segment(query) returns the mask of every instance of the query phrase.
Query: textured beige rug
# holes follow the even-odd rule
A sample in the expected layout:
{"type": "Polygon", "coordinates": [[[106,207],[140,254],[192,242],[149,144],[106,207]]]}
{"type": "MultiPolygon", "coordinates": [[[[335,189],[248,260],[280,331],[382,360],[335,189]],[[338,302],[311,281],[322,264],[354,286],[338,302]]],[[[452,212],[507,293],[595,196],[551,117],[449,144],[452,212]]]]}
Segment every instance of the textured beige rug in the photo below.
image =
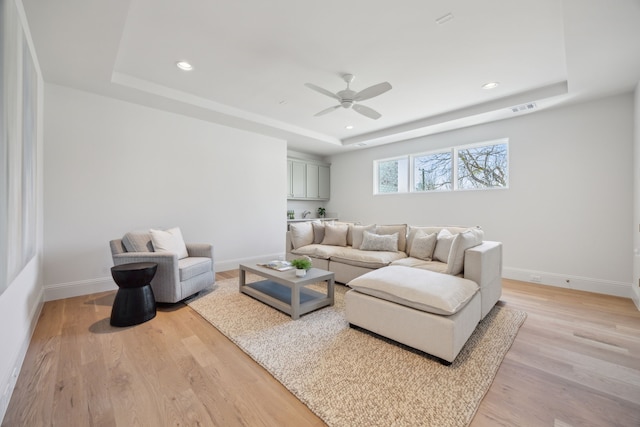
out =
{"type": "Polygon", "coordinates": [[[523,312],[496,306],[480,324],[453,364],[447,367],[425,354],[349,327],[344,317],[344,286],[336,285],[335,305],[308,314],[295,321],[288,316],[239,292],[237,278],[217,282],[213,291],[190,300],[188,304],[266,369],[330,426],[465,426],[470,423],[526,316],[523,312]]]}

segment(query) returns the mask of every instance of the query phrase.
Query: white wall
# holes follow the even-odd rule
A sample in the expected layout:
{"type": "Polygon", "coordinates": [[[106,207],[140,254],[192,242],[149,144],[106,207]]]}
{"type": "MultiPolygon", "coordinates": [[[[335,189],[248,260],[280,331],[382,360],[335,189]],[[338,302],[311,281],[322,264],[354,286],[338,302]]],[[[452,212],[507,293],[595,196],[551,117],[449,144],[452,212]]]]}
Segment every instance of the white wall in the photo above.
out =
{"type": "Polygon", "coordinates": [[[527,281],[534,275],[540,275],[543,283],[608,293],[630,297],[632,274],[632,238],[629,232],[632,223],[633,141],[633,99],[630,93],[595,101],[531,114],[516,118],[335,156],[330,159],[332,166],[331,200],[327,206],[327,210],[340,212],[341,219],[360,221],[364,223],[406,223],[416,225],[479,225],[483,227],[486,239],[504,242],[504,276],[527,281]],[[505,137],[510,140],[510,188],[506,190],[452,192],[427,194],[373,195],[373,160],[440,148],[491,140],[505,137]]]}
{"type": "MultiPolygon", "coordinates": [[[[4,38],[16,40],[23,37],[21,27],[25,28],[25,40],[34,57],[38,89],[37,100],[37,129],[36,214],[37,222],[36,245],[36,254],[16,277],[0,295],[0,421],[4,418],[11,395],[41,309],[43,300],[42,277],[42,181],[42,78],[22,7],[21,2],[7,1],[0,4],[0,17],[4,19],[17,19],[18,26],[6,25],[7,21],[2,21],[0,28],[4,38]]],[[[13,62],[3,65],[5,72],[10,67],[16,67],[17,82],[4,88],[6,96],[21,98],[22,75],[19,69],[20,65],[13,62]]],[[[8,223],[8,228],[16,225],[8,223]]]]}
{"type": "Polygon", "coordinates": [[[633,195],[634,207],[633,213],[634,217],[632,228],[634,248],[633,267],[633,274],[632,287],[634,291],[632,295],[634,302],[640,311],[640,81],[635,89],[634,103],[635,107],[634,112],[634,177],[633,181],[634,185],[634,191],[633,195]]]}
{"type": "Polygon", "coordinates": [[[109,270],[112,264],[108,241],[132,230],[180,226],[186,241],[214,243],[216,271],[236,268],[238,262],[269,259],[283,253],[286,224],[286,141],[271,138],[47,83],[45,90],[45,166],[44,279],[47,299],[56,298],[114,287],[109,270]]]}

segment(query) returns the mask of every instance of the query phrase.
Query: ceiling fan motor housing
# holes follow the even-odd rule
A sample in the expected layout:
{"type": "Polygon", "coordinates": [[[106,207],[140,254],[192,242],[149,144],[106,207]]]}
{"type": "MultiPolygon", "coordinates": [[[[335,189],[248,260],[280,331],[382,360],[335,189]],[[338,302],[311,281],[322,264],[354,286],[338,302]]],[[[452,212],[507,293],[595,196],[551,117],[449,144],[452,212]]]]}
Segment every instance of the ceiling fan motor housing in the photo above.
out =
{"type": "Polygon", "coordinates": [[[340,104],[345,108],[350,108],[354,103],[354,97],[356,94],[356,92],[349,89],[345,89],[337,93],[340,99],[340,104]]]}

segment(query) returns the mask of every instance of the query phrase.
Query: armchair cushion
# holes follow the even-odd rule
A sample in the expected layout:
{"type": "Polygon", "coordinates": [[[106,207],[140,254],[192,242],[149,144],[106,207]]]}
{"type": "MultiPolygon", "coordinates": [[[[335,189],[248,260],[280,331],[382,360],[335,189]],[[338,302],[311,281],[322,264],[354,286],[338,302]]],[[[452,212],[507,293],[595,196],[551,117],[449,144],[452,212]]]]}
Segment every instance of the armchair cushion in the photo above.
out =
{"type": "Polygon", "coordinates": [[[206,273],[212,270],[212,261],[210,258],[200,257],[187,257],[189,258],[180,259],[178,262],[179,274],[180,281],[185,281],[189,279],[198,275],[206,273]]]}

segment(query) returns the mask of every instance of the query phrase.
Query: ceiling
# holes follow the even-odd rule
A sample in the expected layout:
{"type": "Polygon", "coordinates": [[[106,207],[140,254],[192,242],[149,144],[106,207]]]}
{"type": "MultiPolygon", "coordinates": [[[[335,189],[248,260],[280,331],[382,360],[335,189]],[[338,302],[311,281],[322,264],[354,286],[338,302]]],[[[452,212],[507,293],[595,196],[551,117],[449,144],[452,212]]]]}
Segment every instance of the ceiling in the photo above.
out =
{"type": "Polygon", "coordinates": [[[326,0],[318,3],[299,0],[108,0],[22,0],[45,82],[46,81],[288,140],[289,149],[323,156],[368,146],[384,144],[537,111],[559,105],[632,90],[640,79],[640,0],[428,0],[326,0]],[[380,96],[361,102],[383,115],[376,121],[341,107],[326,115],[315,117],[315,113],[337,104],[336,100],[305,87],[309,82],[335,93],[347,87],[341,76],[347,72],[356,75],[350,89],[357,91],[387,80],[394,88],[380,96]],[[193,71],[180,71],[175,64],[182,59],[192,63],[193,71]],[[535,109],[514,113],[511,107],[535,103],[535,109]],[[482,89],[483,83],[500,82],[496,89],[482,89]]]}

